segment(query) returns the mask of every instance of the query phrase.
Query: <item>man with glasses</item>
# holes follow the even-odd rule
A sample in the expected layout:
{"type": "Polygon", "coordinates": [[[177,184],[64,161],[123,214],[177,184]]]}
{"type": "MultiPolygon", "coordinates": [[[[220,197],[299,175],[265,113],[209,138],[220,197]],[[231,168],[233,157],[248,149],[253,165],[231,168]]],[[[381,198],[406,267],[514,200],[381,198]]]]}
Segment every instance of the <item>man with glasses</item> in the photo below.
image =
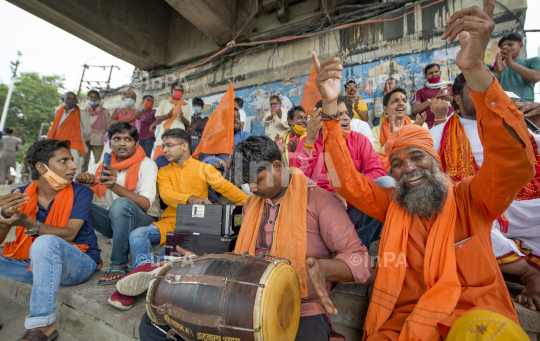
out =
{"type": "Polygon", "coordinates": [[[77,176],[76,181],[91,188],[99,198],[104,198],[107,209],[92,203],[90,214],[93,228],[107,238],[113,238],[113,247],[110,260],[112,266],[99,281],[97,285],[109,285],[114,284],[123,276],[128,273],[129,237],[130,232],[139,227],[148,225],[159,218],[159,202],[156,198],[157,194],[156,184],[157,176],[157,165],[150,158],[146,157],[144,150],[138,143],[139,134],[136,128],[128,123],[116,123],[109,126],[108,133],[112,159],[111,165],[98,164],[90,173],[82,173],[77,176]]]}
{"type": "Polygon", "coordinates": [[[145,227],[134,229],[129,236],[129,245],[131,249],[134,270],[129,274],[130,281],[121,281],[127,285],[117,284],[117,290],[109,300],[112,305],[123,310],[129,309],[135,300],[135,296],[146,291],[152,272],[157,269],[151,265],[157,262],[153,254],[152,244],[164,244],[166,240],[166,233],[175,231],[177,204],[212,204],[208,199],[208,189],[209,185],[218,192],[235,203],[242,205],[247,202],[248,197],[244,192],[222,177],[221,173],[211,165],[197,160],[191,157],[191,140],[188,132],[182,129],[170,129],[163,133],[161,148],[165,156],[170,163],[158,171],[158,179],[159,193],[162,199],[167,206],[159,221],[152,222],[145,227]]]}

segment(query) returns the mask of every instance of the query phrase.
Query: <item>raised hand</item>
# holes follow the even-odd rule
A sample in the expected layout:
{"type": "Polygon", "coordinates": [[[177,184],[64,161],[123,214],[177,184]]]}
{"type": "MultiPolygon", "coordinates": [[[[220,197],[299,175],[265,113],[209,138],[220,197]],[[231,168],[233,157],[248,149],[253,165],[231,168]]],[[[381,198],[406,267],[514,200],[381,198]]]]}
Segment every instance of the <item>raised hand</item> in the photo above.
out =
{"type": "Polygon", "coordinates": [[[101,174],[98,178],[100,181],[103,180],[105,181],[101,184],[104,185],[107,189],[111,189],[116,185],[117,177],[117,171],[112,168],[112,167],[108,165],[104,165],[102,166],[106,169],[99,170],[101,174]]]}
{"type": "Polygon", "coordinates": [[[89,173],[79,173],[76,178],[75,181],[77,183],[82,184],[88,187],[92,187],[98,184],[99,182],[96,180],[94,175],[89,173]]]}
{"type": "Polygon", "coordinates": [[[397,117],[393,116],[389,119],[389,127],[390,133],[396,132],[397,131],[402,127],[402,123],[401,120],[395,118],[397,117]]]}
{"type": "Polygon", "coordinates": [[[307,134],[306,138],[305,143],[309,145],[313,145],[317,138],[319,132],[322,127],[321,113],[322,109],[318,108],[310,117],[310,121],[308,123],[307,130],[307,134]]]}
{"type": "Polygon", "coordinates": [[[448,105],[446,100],[441,98],[436,98],[432,99],[427,99],[430,104],[430,109],[433,113],[435,115],[435,119],[444,119],[447,117],[448,111],[448,105]]]}
{"type": "MultiPolygon", "coordinates": [[[[421,127],[422,127],[426,120],[427,116],[426,112],[425,111],[420,114],[417,114],[414,123],[415,124],[421,127]]],[[[448,112],[448,108],[446,105],[446,112],[448,112]]]]}
{"type": "Polygon", "coordinates": [[[281,153],[283,154],[285,150],[285,145],[284,138],[278,134],[276,134],[274,140],[278,147],[281,153]]]}
{"type": "Polygon", "coordinates": [[[506,64],[503,57],[502,57],[501,53],[497,53],[496,58],[496,71],[499,75],[505,69],[507,65],[506,64]]]}
{"type": "Polygon", "coordinates": [[[289,143],[287,144],[287,148],[289,151],[294,153],[296,150],[298,146],[298,143],[296,139],[290,139],[289,143]]]}
{"type": "Polygon", "coordinates": [[[20,189],[16,189],[13,193],[10,193],[0,197],[0,206],[2,210],[3,215],[9,217],[13,216],[19,207],[23,206],[27,203],[29,199],[26,193],[20,193],[20,189]]]}
{"type": "Polygon", "coordinates": [[[342,78],[341,74],[343,67],[339,62],[339,58],[331,58],[321,63],[319,61],[315,52],[312,52],[312,62],[317,72],[317,76],[315,80],[315,83],[321,95],[323,102],[331,102],[336,101],[341,92],[341,86],[340,79],[342,78]]]}

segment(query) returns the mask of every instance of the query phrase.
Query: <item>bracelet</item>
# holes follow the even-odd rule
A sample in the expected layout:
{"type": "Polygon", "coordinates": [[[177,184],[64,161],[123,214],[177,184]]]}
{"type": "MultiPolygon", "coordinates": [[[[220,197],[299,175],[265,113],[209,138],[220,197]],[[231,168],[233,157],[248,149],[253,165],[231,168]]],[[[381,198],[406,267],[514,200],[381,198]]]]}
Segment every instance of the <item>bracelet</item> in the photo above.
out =
{"type": "Polygon", "coordinates": [[[436,122],[440,122],[447,121],[448,118],[444,118],[440,119],[435,118],[434,121],[436,122]]]}
{"type": "Polygon", "coordinates": [[[314,145],[308,145],[308,144],[304,142],[304,146],[309,149],[314,149],[314,145]]]}

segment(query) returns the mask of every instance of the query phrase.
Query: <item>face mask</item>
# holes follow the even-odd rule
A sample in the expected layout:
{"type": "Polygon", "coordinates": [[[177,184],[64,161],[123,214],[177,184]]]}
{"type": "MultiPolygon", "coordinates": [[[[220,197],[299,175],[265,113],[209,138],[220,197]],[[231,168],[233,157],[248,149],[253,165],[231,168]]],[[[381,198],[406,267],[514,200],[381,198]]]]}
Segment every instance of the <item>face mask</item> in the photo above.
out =
{"type": "Polygon", "coordinates": [[[53,188],[54,189],[58,191],[62,190],[69,186],[71,182],[61,177],[52,171],[45,165],[43,165],[47,168],[47,172],[42,175],[43,177],[53,188]]]}
{"type": "Polygon", "coordinates": [[[194,106],[193,109],[194,113],[196,114],[200,114],[201,112],[201,110],[202,108],[194,106]]]}
{"type": "Polygon", "coordinates": [[[151,102],[147,102],[149,101],[145,102],[144,107],[148,109],[152,109],[153,107],[153,103],[151,102]]]}
{"type": "Polygon", "coordinates": [[[178,91],[176,91],[173,96],[174,99],[179,100],[182,98],[183,94],[182,92],[178,91]]]}
{"type": "Polygon", "coordinates": [[[124,101],[127,106],[131,107],[135,105],[135,100],[131,98],[125,98],[125,100],[124,101]]]}
{"type": "Polygon", "coordinates": [[[437,77],[429,79],[428,80],[429,83],[434,84],[439,82],[440,80],[440,76],[437,77]]]}
{"type": "Polygon", "coordinates": [[[89,100],[89,104],[93,106],[96,106],[100,104],[100,101],[98,100],[92,101],[94,100],[89,100]]]}
{"type": "Polygon", "coordinates": [[[76,101],[72,101],[66,100],[65,103],[67,108],[70,109],[76,106],[77,104],[77,102],[76,101]]]}
{"type": "Polygon", "coordinates": [[[306,135],[306,128],[302,126],[298,125],[293,125],[292,128],[296,135],[300,135],[301,136],[306,135]]]}

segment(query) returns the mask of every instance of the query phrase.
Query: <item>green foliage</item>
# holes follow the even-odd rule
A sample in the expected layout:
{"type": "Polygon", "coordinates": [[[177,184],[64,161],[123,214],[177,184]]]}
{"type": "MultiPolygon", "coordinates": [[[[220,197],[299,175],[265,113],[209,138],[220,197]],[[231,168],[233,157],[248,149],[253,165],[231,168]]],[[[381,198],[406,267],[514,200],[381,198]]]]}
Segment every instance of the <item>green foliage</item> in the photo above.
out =
{"type": "MultiPolygon", "coordinates": [[[[38,73],[32,72],[21,73],[16,82],[7,116],[5,127],[21,132],[21,138],[23,141],[23,152],[25,153],[32,144],[38,140],[41,123],[45,123],[47,127],[44,132],[45,134],[52,123],[55,114],[54,109],[60,104],[62,95],[58,92],[64,80],[62,76],[55,75],[49,76],[40,76],[38,73]]],[[[7,94],[9,85],[0,84],[0,103],[3,108],[7,94]]],[[[23,154],[18,155],[19,162],[23,154]]]]}

